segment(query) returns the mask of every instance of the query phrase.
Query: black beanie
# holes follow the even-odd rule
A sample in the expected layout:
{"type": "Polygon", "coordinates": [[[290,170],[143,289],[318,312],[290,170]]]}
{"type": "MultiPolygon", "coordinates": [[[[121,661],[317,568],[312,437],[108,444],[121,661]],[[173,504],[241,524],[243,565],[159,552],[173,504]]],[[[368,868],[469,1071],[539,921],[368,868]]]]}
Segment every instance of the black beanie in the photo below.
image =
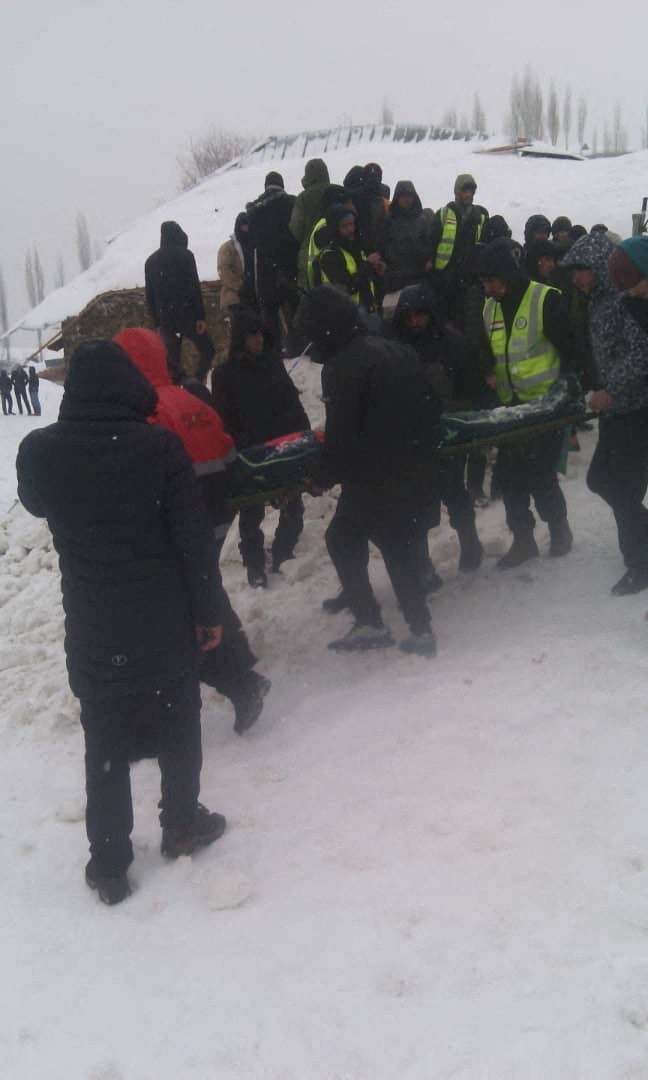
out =
{"type": "Polygon", "coordinates": [[[506,238],[501,238],[493,241],[482,249],[479,262],[478,273],[483,278],[498,278],[507,282],[512,282],[520,276],[521,272],[519,257],[520,250],[519,245],[506,238]]]}
{"type": "Polygon", "coordinates": [[[285,186],[283,177],[278,172],[272,171],[266,175],[264,186],[266,190],[270,187],[280,188],[283,190],[285,186]]]}
{"type": "Polygon", "coordinates": [[[551,232],[554,237],[557,232],[569,232],[572,227],[572,222],[567,216],[559,216],[553,221],[551,228],[551,232]]]}

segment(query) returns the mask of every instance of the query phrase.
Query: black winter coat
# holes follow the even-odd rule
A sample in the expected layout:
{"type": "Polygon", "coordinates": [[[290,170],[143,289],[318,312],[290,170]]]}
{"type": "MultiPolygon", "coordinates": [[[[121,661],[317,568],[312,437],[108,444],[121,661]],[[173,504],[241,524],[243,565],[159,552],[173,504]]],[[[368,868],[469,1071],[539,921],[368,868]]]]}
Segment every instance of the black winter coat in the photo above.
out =
{"type": "Polygon", "coordinates": [[[288,194],[282,188],[270,187],[258,198],[247,206],[248,219],[252,246],[256,249],[257,257],[272,264],[276,269],[291,279],[296,279],[299,245],[290,230],[289,225],[296,197],[288,194]]]}
{"type": "Polygon", "coordinates": [[[28,384],[28,376],[26,371],[22,367],[18,367],[12,372],[11,381],[14,388],[19,391],[25,390],[28,384]]]}
{"type": "Polygon", "coordinates": [[[194,625],[219,625],[222,613],[222,588],[210,525],[190,460],[177,436],[164,428],[146,423],[158,400],[155,391],[119,347],[107,342],[92,342],[80,347],[72,358],[58,422],[28,435],[20,445],[17,462],[19,498],[30,513],[47,519],[60,559],[68,671],[72,691],[82,699],[98,699],[155,690],[162,681],[196,669],[199,658],[194,625]]]}
{"type": "Polygon", "coordinates": [[[385,229],[385,236],[382,251],[388,269],[383,279],[383,288],[386,293],[399,290],[407,286],[421,281],[426,272],[426,265],[433,255],[435,248],[433,237],[434,215],[431,211],[423,209],[420,199],[413,186],[406,182],[399,182],[396,186],[385,229]],[[411,209],[406,211],[401,209],[396,201],[399,194],[413,193],[415,201],[411,209]]]}
{"type": "Polygon", "coordinates": [[[239,450],[288,434],[309,429],[311,424],[299,398],[299,394],[282,360],[267,346],[262,356],[253,356],[242,351],[235,351],[226,362],[212,371],[212,391],[215,407],[239,450]]]}
{"type": "Polygon", "coordinates": [[[437,475],[438,461],[440,402],[427,381],[422,363],[413,349],[386,340],[355,333],[345,345],[326,355],[322,375],[322,384],[326,408],[326,432],[323,461],[329,482],[340,482],[378,491],[388,491],[404,502],[416,502],[429,493],[437,475]]]}
{"type": "Polygon", "coordinates": [[[145,265],[145,281],[146,299],[150,314],[155,325],[177,332],[195,328],[196,322],[205,320],[205,310],[194,255],[188,248],[188,237],[176,222],[164,222],[161,227],[161,237],[160,248],[147,259],[145,265]]]}

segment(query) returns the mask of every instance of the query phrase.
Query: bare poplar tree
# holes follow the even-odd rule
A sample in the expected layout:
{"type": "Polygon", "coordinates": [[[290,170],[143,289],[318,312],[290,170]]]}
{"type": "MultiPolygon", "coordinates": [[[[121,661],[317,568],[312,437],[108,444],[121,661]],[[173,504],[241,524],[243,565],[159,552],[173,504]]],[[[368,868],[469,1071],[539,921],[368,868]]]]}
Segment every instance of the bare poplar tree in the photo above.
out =
{"type": "Polygon", "coordinates": [[[87,220],[83,212],[78,212],[76,220],[76,231],[77,251],[80,265],[82,271],[87,270],[92,263],[91,242],[87,220]]]}
{"type": "Polygon", "coordinates": [[[611,135],[612,151],[616,154],[622,154],[627,152],[627,148],[628,140],[627,131],[623,123],[621,104],[617,102],[614,109],[611,135]]]}
{"type": "Polygon", "coordinates": [[[66,279],[64,261],[61,253],[57,256],[56,269],[55,268],[54,282],[55,288],[60,288],[64,286],[66,279]]]}
{"type": "Polygon", "coordinates": [[[390,127],[394,125],[394,113],[391,105],[385,97],[382,104],[380,122],[383,126],[390,127]]]}
{"type": "Polygon", "coordinates": [[[603,144],[603,154],[610,154],[612,145],[611,139],[610,132],[607,122],[604,124],[602,140],[603,144]]]}
{"type": "MultiPolygon", "coordinates": [[[[9,316],[6,287],[3,273],[0,267],[0,329],[5,335],[9,328],[9,316]]],[[[9,337],[4,337],[4,343],[6,360],[9,365],[10,362],[10,341],[9,337]]]]}
{"type": "Polygon", "coordinates": [[[33,266],[32,255],[31,251],[28,250],[25,261],[25,282],[29,301],[32,308],[37,305],[37,292],[33,266]]]}
{"type": "Polygon", "coordinates": [[[591,150],[592,156],[598,156],[598,130],[595,126],[592,133],[592,143],[591,150]]]}
{"type": "Polygon", "coordinates": [[[487,122],[485,113],[480,100],[479,95],[475,92],[472,114],[472,129],[479,134],[485,134],[487,131],[487,122]]]}
{"type": "Polygon", "coordinates": [[[585,98],[581,97],[578,102],[577,115],[577,134],[579,147],[582,148],[585,141],[585,133],[588,111],[588,107],[585,98]]]}
{"type": "Polygon", "coordinates": [[[441,122],[441,126],[450,129],[456,129],[458,125],[456,107],[452,107],[445,110],[441,122]]]}
{"type": "Polygon", "coordinates": [[[33,254],[33,272],[36,294],[36,300],[39,305],[45,299],[45,283],[44,274],[38,250],[35,246],[33,254]]]}
{"type": "Polygon", "coordinates": [[[565,90],[563,102],[563,130],[565,141],[565,147],[569,150],[569,140],[571,131],[572,119],[572,91],[569,85],[565,90]]]}
{"type": "Polygon", "coordinates": [[[558,141],[560,130],[560,121],[558,103],[558,98],[555,86],[552,80],[550,86],[547,103],[547,129],[551,143],[555,146],[558,141]]]}

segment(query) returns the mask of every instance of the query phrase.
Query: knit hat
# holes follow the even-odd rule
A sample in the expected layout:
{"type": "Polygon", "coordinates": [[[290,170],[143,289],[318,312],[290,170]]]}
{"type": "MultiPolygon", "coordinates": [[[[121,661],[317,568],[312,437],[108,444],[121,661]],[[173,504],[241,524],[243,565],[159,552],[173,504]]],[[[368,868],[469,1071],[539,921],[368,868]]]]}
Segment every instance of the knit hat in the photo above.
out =
{"type": "Polygon", "coordinates": [[[493,241],[488,245],[484,246],[480,254],[478,273],[483,278],[496,278],[509,282],[515,281],[522,273],[519,260],[520,254],[520,246],[507,238],[501,238],[493,241]]]}
{"type": "Polygon", "coordinates": [[[475,192],[477,188],[477,184],[472,175],[468,174],[459,174],[455,180],[454,191],[455,195],[457,195],[464,190],[471,188],[475,192]]]}
{"type": "Polygon", "coordinates": [[[610,256],[608,266],[611,280],[615,287],[622,291],[626,291],[634,287],[644,278],[648,277],[648,238],[641,236],[637,236],[627,239],[614,249],[610,256]]]}
{"type": "Polygon", "coordinates": [[[284,189],[284,179],[278,172],[272,171],[266,175],[264,185],[265,189],[273,187],[284,189]]]}
{"type": "Polygon", "coordinates": [[[503,216],[499,215],[493,215],[484,225],[481,236],[481,243],[488,244],[499,238],[510,238],[512,234],[511,230],[503,216]]]}

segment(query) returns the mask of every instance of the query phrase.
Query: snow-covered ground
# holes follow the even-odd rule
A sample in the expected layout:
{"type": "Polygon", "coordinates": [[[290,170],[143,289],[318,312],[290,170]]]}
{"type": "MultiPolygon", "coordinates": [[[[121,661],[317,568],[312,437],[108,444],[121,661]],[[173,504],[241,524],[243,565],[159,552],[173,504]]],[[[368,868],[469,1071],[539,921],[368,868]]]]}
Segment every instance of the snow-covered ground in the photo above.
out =
{"type": "MultiPolygon", "coordinates": [[[[65,677],[57,568],[46,527],[14,507],[0,525],[0,667],[2,675],[0,782],[0,948],[4,988],[0,1024],[0,1075],[12,1080],[639,1080],[648,1076],[648,791],[646,596],[612,600],[608,589],[622,571],[610,512],[585,489],[584,475],[595,437],[592,432],[570,459],[566,490],[576,545],[570,557],[552,562],[546,557],[505,576],[493,564],[507,543],[501,503],[480,511],[478,525],[488,553],[480,572],[458,575],[456,538],[446,524],[432,535],[432,554],[447,583],[431,604],[441,649],[435,661],[406,657],[396,651],[365,657],[335,656],[325,643],[347,626],[347,616],[323,616],[319,603],[337,587],[322,544],[333,496],[308,501],[306,529],[297,558],[263,595],[248,589],[232,535],[223,560],[225,581],[273,687],[263,718],[244,739],[233,735],[231,708],[211,690],[204,695],[204,802],[228,814],[226,837],[199,856],[166,865],[158,852],[158,769],[151,761],[133,767],[136,893],[118,909],[106,909],[84,886],[83,741],[65,677]]],[[[379,558],[372,571],[386,617],[399,637],[405,633],[379,558]]],[[[29,420],[0,419],[0,459],[10,462],[29,420]]],[[[303,360],[294,372],[313,410],[315,375],[303,360]]],[[[1,478],[4,507],[13,499],[14,480],[6,469],[1,478]]],[[[45,421],[55,413],[57,388],[45,387],[45,421]]],[[[546,555],[546,529],[537,530],[546,555]]]]}

